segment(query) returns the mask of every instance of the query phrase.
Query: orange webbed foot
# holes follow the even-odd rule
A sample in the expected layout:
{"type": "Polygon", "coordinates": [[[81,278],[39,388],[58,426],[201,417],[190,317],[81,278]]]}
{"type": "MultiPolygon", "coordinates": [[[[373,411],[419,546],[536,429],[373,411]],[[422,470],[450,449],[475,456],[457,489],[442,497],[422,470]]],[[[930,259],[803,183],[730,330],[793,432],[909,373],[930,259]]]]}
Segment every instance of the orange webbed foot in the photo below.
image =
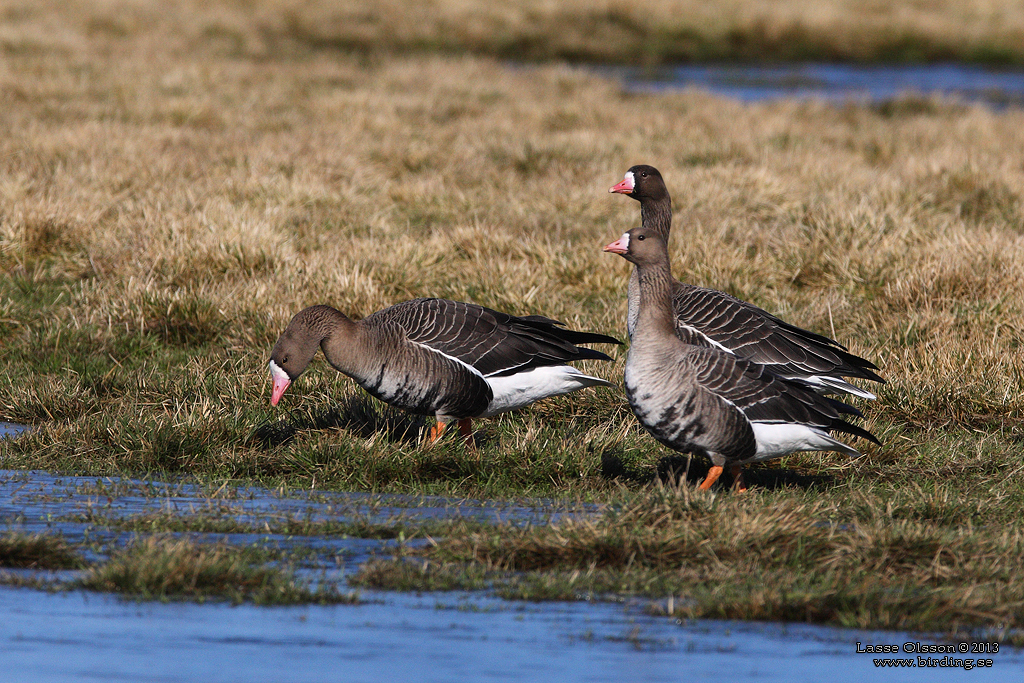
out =
{"type": "Polygon", "coordinates": [[[719,466],[712,466],[707,475],[698,488],[701,490],[707,490],[716,482],[723,472],[723,468],[719,466]]]}

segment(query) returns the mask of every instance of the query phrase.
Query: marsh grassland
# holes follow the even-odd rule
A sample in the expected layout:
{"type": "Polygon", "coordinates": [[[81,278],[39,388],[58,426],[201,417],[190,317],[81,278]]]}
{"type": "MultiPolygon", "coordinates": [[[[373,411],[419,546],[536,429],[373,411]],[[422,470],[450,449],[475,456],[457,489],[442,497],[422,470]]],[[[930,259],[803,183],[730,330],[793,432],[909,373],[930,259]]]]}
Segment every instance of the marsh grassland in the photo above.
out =
{"type": "MultiPolygon", "coordinates": [[[[549,527],[466,529],[426,549],[427,564],[385,563],[366,568],[357,579],[367,585],[419,587],[480,579],[518,596],[541,598],[630,593],[674,599],[685,614],[949,630],[1024,626],[1022,557],[1024,401],[1024,113],[918,98],[871,107],[794,101],[744,105],[695,92],[652,96],[627,93],[618,83],[562,65],[510,66],[494,59],[516,53],[405,36],[410,27],[430,33],[415,3],[330,4],[4,2],[0,35],[0,419],[34,425],[31,434],[0,442],[0,467],[88,474],[197,478],[204,482],[505,498],[537,496],[608,503],[605,517],[549,527]],[[518,314],[543,313],[577,327],[623,336],[627,264],[600,247],[639,222],[638,204],[606,192],[636,162],[660,168],[674,197],[673,261],[677,277],[727,291],[805,327],[831,335],[877,363],[889,381],[863,410],[882,447],[859,443],[865,457],[852,461],[835,454],[793,456],[750,472],[750,494],[698,493],[671,484],[680,463],[640,431],[618,391],[589,390],[481,424],[481,448],[471,453],[454,440],[426,449],[414,437],[422,422],[382,410],[321,361],[291,387],[280,411],[269,408],[268,350],[294,311],[324,302],[358,317],[408,297],[435,296],[469,300],[518,314]]],[[[900,19],[936,44],[1018,46],[1024,19],[1016,5],[957,3],[926,3],[934,20],[900,19]],[[964,24],[969,39],[953,41],[944,27],[964,24]]],[[[551,3],[524,3],[519,13],[470,3],[438,2],[441,17],[483,16],[464,24],[481,36],[513,14],[541,26],[551,3]]],[[[762,23],[766,32],[792,15],[864,31],[892,16],[793,2],[762,23]]],[[[632,60],[599,30],[564,34],[591,46],[577,56],[632,60]]],[[[619,382],[625,347],[585,370],[619,382]]],[[[607,4],[594,21],[613,32],[632,14],[607,4]]],[[[755,3],[735,2],[715,10],[741,24],[755,3]]],[[[650,2],[652,22],[687,4],[650,2]]]]}

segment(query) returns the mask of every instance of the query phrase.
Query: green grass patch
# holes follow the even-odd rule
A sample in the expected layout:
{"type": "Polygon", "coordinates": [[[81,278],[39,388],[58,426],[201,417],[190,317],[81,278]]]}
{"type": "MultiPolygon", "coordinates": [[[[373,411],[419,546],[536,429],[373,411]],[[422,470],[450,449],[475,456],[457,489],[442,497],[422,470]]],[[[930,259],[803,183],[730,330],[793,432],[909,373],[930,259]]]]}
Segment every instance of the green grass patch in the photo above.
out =
{"type": "Polygon", "coordinates": [[[824,501],[808,495],[708,495],[681,488],[657,487],[646,492],[621,496],[602,517],[529,527],[501,526],[445,538],[411,554],[427,560],[402,558],[364,565],[352,584],[403,590],[479,589],[485,586],[508,598],[532,600],[604,599],[633,594],[661,600],[671,595],[675,617],[820,622],[849,627],[964,633],[996,628],[1019,632],[1024,628],[1024,585],[1015,566],[1024,546],[1024,531],[1019,524],[965,528],[953,519],[919,521],[919,512],[854,493],[849,501],[824,501]]]}
{"type": "Polygon", "coordinates": [[[705,3],[674,0],[652,0],[641,7],[596,5],[578,0],[553,4],[531,0],[508,8],[481,2],[440,2],[424,8],[399,2],[384,2],[354,13],[342,10],[327,12],[316,4],[291,14],[274,35],[282,44],[309,51],[330,50],[370,54],[420,52],[472,53],[522,61],[562,60],[576,62],[650,64],[721,61],[837,61],[918,63],[957,60],[999,65],[1022,63],[1024,55],[1014,41],[1019,9],[1004,3],[984,13],[955,2],[934,2],[901,12],[867,2],[823,2],[810,14],[803,3],[705,3]]]}
{"type": "Polygon", "coordinates": [[[0,536],[0,567],[36,569],[78,569],[86,566],[78,551],[60,537],[44,534],[26,534],[18,532],[7,532],[0,536]]]}
{"type": "Polygon", "coordinates": [[[168,511],[122,517],[105,514],[102,509],[92,509],[88,513],[65,516],[64,520],[143,534],[170,533],[198,533],[280,535],[292,537],[341,538],[355,538],[404,541],[420,538],[445,537],[491,527],[483,522],[459,519],[416,519],[413,514],[397,516],[385,521],[371,521],[365,518],[345,519],[313,519],[288,516],[261,514],[254,520],[238,520],[235,515],[245,514],[226,508],[220,510],[185,514],[175,511],[168,511]]]}
{"type": "Polygon", "coordinates": [[[150,536],[113,555],[108,561],[91,569],[76,585],[91,590],[116,593],[141,600],[186,600],[202,602],[209,599],[223,599],[234,603],[249,602],[262,605],[315,604],[350,604],[358,601],[356,594],[339,592],[333,585],[323,583],[313,587],[307,582],[297,579],[291,571],[267,564],[268,556],[257,548],[198,544],[186,539],[176,540],[158,536],[150,536]]]}

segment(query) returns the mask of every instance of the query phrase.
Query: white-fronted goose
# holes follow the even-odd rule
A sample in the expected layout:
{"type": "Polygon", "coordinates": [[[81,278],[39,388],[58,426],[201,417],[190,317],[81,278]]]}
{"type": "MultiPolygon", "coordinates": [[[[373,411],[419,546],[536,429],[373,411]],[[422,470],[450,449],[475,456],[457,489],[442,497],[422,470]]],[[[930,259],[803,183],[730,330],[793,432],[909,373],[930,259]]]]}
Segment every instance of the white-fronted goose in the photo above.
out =
{"type": "Polygon", "coordinates": [[[742,464],[776,458],[795,451],[832,450],[858,457],[857,450],[829,436],[830,431],[844,432],[879,443],[870,433],[841,419],[843,415],[861,415],[855,408],[817,393],[796,382],[777,376],[767,366],[741,359],[716,347],[689,345],[677,336],[677,315],[672,304],[673,289],[666,239],[655,231],[641,226],[626,233],[603,249],[623,256],[635,265],[638,283],[638,310],[625,369],[625,387],[630,406],[642,425],[660,442],[678,451],[706,455],[714,465],[699,488],[708,489],[718,478],[726,465],[730,466],[740,490],[744,489],[740,475],[742,464]]]}
{"type": "Polygon", "coordinates": [[[614,386],[610,382],[583,373],[565,363],[585,359],[611,360],[605,353],[576,345],[596,343],[621,344],[613,337],[563,328],[562,323],[540,316],[512,316],[477,305],[441,299],[421,298],[393,305],[356,322],[326,304],[309,307],[295,315],[273,349],[269,365],[273,381],[271,403],[276,406],[286,388],[304,371],[319,347],[331,365],[357,382],[363,389],[380,400],[413,413],[437,416],[438,422],[431,430],[430,441],[437,439],[453,419],[468,442],[471,435],[471,417],[485,417],[520,408],[538,400],[592,386],[614,386]]]}
{"type": "MultiPolygon", "coordinates": [[[[793,326],[757,307],[719,291],[687,284],[671,279],[672,301],[678,334],[683,341],[718,348],[742,358],[765,365],[775,374],[804,383],[820,393],[844,393],[874,400],[875,394],[847,382],[844,378],[866,379],[881,382],[886,381],[873,371],[878,368],[869,361],[848,352],[845,347],[830,338],[793,326]]],[[[610,192],[624,194],[640,201],[642,227],[660,234],[667,244],[672,218],[671,199],[659,170],[647,165],[637,165],[628,169],[623,181],[610,188],[610,192]]],[[[627,329],[629,336],[633,336],[638,314],[639,290],[635,268],[629,281],[627,329]]]]}

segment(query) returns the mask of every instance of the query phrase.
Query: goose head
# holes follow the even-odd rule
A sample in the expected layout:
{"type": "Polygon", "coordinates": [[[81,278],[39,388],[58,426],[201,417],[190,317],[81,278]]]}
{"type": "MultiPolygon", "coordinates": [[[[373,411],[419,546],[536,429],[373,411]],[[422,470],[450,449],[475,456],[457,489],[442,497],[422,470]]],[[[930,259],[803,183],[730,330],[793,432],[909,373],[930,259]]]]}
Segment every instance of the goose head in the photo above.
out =
{"type": "Polygon", "coordinates": [[[617,241],[610,243],[604,247],[603,251],[617,254],[637,265],[645,265],[664,262],[668,261],[667,244],[663,236],[656,231],[646,227],[637,227],[623,234],[617,241]]]}
{"type": "Polygon", "coordinates": [[[292,381],[302,374],[313,358],[322,341],[331,334],[336,316],[341,314],[329,306],[312,306],[301,311],[293,317],[285,330],[281,335],[272,350],[269,365],[271,376],[273,382],[272,389],[271,404],[276,406],[281,397],[292,381]]]}
{"type": "Polygon", "coordinates": [[[651,165],[633,165],[625,174],[624,178],[621,182],[609,189],[609,193],[620,193],[642,202],[646,200],[663,201],[669,197],[668,191],[660,172],[651,165]]]}

